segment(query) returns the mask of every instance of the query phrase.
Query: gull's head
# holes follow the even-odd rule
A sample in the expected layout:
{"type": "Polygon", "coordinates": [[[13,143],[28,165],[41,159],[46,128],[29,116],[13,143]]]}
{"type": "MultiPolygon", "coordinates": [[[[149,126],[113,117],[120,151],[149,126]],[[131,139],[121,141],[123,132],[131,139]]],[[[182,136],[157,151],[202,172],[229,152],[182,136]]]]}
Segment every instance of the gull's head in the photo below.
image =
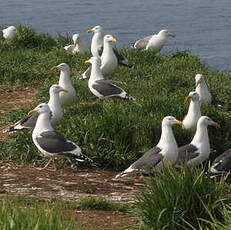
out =
{"type": "Polygon", "coordinates": [[[197,92],[193,91],[192,90],[186,98],[187,100],[198,101],[199,101],[199,94],[197,92]]]}
{"type": "Polygon", "coordinates": [[[196,74],[195,79],[196,83],[196,87],[201,83],[204,81],[204,76],[201,74],[196,74]]]}
{"type": "Polygon", "coordinates": [[[175,34],[169,33],[168,30],[164,29],[162,30],[157,34],[164,37],[169,37],[167,36],[174,37],[175,37],[175,34]]]}
{"type": "Polygon", "coordinates": [[[176,124],[181,125],[182,125],[182,121],[177,120],[175,117],[171,116],[167,116],[165,117],[164,117],[162,121],[162,125],[168,126],[172,126],[176,124]]]}
{"type": "Polygon", "coordinates": [[[73,34],[72,39],[74,43],[74,45],[75,47],[78,42],[79,38],[79,34],[73,34]]]}
{"type": "Polygon", "coordinates": [[[50,70],[54,70],[57,69],[61,71],[70,71],[69,65],[65,63],[62,63],[58,65],[51,68],[53,69],[50,70]]]}
{"type": "Polygon", "coordinates": [[[88,30],[87,32],[89,33],[94,32],[95,33],[102,32],[102,27],[99,25],[98,25],[94,27],[93,28],[88,30]]]}
{"type": "Polygon", "coordinates": [[[201,116],[198,121],[198,126],[204,126],[206,127],[210,125],[210,126],[214,126],[216,128],[220,128],[220,125],[216,122],[215,122],[210,118],[207,116],[201,116]]]}
{"type": "Polygon", "coordinates": [[[52,94],[58,94],[60,92],[66,92],[66,93],[69,91],[56,84],[53,84],[50,88],[49,93],[52,94]]]}
{"type": "Polygon", "coordinates": [[[95,64],[99,66],[101,66],[101,59],[98,57],[93,57],[95,56],[92,57],[88,60],[85,61],[85,64],[95,64]]]}
{"type": "Polygon", "coordinates": [[[40,104],[32,110],[30,111],[29,111],[28,115],[30,115],[36,112],[38,112],[39,114],[43,114],[41,113],[45,114],[46,113],[50,114],[51,112],[50,108],[49,107],[46,103],[42,103],[40,104]]]}
{"type": "Polygon", "coordinates": [[[115,38],[111,35],[105,35],[104,37],[104,41],[107,42],[116,42],[117,41],[116,38],[115,38]]]}

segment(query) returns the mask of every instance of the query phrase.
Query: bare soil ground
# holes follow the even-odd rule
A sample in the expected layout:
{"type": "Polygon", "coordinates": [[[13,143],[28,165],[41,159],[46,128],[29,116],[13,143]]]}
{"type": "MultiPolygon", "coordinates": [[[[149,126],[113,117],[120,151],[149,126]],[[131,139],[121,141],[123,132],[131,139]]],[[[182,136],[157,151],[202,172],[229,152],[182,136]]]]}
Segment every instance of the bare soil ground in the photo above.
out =
{"type": "MultiPolygon", "coordinates": [[[[116,172],[101,170],[95,170],[77,169],[68,168],[60,169],[56,172],[51,172],[41,171],[31,166],[0,161],[0,197],[9,194],[15,196],[35,198],[35,199],[56,201],[60,200],[73,201],[77,201],[82,198],[92,197],[102,197],[115,202],[123,202],[130,203],[134,202],[134,195],[140,186],[143,186],[141,180],[133,177],[117,180],[114,179],[116,172]]],[[[121,229],[135,222],[133,218],[124,218],[130,214],[127,214],[116,211],[104,211],[88,210],[80,211],[76,210],[76,220],[81,221],[86,229],[103,230],[114,230],[121,229]]],[[[6,87],[0,87],[0,116],[11,110],[34,104],[37,87],[29,88],[16,88],[10,89],[6,87]]],[[[5,140],[8,138],[5,135],[1,134],[1,140],[5,140]]],[[[4,127],[0,127],[0,133],[2,130],[4,127]]]]}
{"type": "MultiPolygon", "coordinates": [[[[92,197],[103,197],[114,202],[123,202],[130,203],[134,202],[134,195],[143,184],[139,178],[135,177],[128,177],[117,180],[114,179],[116,172],[101,170],[88,170],[84,169],[76,170],[69,168],[60,169],[56,172],[41,171],[31,166],[0,161],[0,195],[2,196],[8,194],[15,196],[45,200],[56,201],[60,200],[71,201],[78,201],[83,198],[92,197]]],[[[117,229],[121,229],[135,222],[134,219],[124,217],[130,215],[116,211],[104,211],[88,210],[80,211],[76,210],[76,220],[81,221],[89,229],[103,229],[107,230],[117,229]]]]}

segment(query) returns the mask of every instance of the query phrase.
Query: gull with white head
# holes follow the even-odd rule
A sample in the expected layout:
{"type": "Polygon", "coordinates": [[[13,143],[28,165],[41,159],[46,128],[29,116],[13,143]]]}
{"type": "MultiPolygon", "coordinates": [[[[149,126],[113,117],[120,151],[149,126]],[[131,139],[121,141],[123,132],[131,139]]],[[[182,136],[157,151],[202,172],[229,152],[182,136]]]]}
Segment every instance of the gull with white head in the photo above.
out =
{"type": "Polygon", "coordinates": [[[162,131],[160,139],[157,145],[143,154],[143,156],[136,161],[128,168],[124,171],[118,174],[117,174],[116,178],[122,177],[128,174],[140,172],[149,173],[155,168],[156,169],[160,169],[165,165],[174,165],[178,157],[178,147],[174,135],[172,128],[172,126],[176,124],[181,125],[182,125],[182,122],[176,119],[175,117],[171,116],[166,116],[162,121],[162,131]]]}
{"type": "Polygon", "coordinates": [[[65,46],[64,48],[67,52],[68,53],[73,54],[80,53],[78,54],[83,54],[87,53],[87,49],[85,45],[80,37],[80,35],[78,34],[73,34],[72,38],[73,42],[73,44],[65,46]]]}
{"type": "Polygon", "coordinates": [[[93,161],[83,154],[79,146],[67,139],[60,133],[54,130],[50,122],[50,115],[51,111],[48,105],[44,103],[38,105],[35,109],[30,111],[29,115],[36,113],[38,113],[38,118],[34,129],[32,134],[32,138],[35,145],[42,154],[50,158],[48,162],[41,170],[56,171],[56,167],[55,158],[69,157],[81,162],[86,160],[93,161]],[[51,162],[53,163],[53,168],[48,168],[51,162]]]}
{"type": "Polygon", "coordinates": [[[158,34],[151,35],[139,40],[135,42],[134,47],[135,48],[139,50],[150,50],[155,53],[158,53],[162,49],[166,42],[168,37],[175,37],[175,34],[169,33],[168,30],[164,29],[165,30],[161,30],[158,34]]]}
{"type": "MultiPolygon", "coordinates": [[[[93,56],[101,58],[102,64],[101,68],[103,75],[108,75],[112,73],[118,65],[120,65],[131,68],[132,66],[129,62],[126,57],[119,53],[116,49],[112,47],[112,42],[116,42],[118,40],[111,35],[108,35],[110,34],[103,36],[102,26],[97,26],[87,32],[94,32],[91,45],[91,52],[93,56]]],[[[84,73],[79,76],[77,76],[77,78],[82,79],[89,78],[90,76],[91,70],[89,67],[84,73]]]]}
{"type": "Polygon", "coordinates": [[[220,125],[212,120],[212,119],[206,116],[201,116],[198,121],[197,123],[197,127],[195,135],[190,144],[185,145],[179,148],[179,156],[176,164],[178,165],[184,163],[182,164],[186,164],[190,167],[198,165],[209,158],[210,152],[210,145],[207,127],[209,126],[213,126],[220,129],[220,125]]]}
{"type": "Polygon", "coordinates": [[[16,27],[14,26],[11,26],[7,27],[7,28],[0,31],[0,40],[10,40],[14,38],[18,33],[18,31],[16,27]]]}
{"type": "Polygon", "coordinates": [[[70,76],[70,70],[69,65],[65,63],[62,63],[56,66],[52,67],[52,70],[58,69],[59,71],[60,69],[59,85],[69,91],[67,92],[69,93],[62,93],[62,92],[59,94],[60,102],[62,106],[68,106],[73,105],[76,101],[76,91],[72,84],[70,76]]]}
{"type": "MultiPolygon", "coordinates": [[[[49,92],[50,96],[50,98],[48,104],[49,107],[51,111],[50,121],[52,125],[53,126],[57,125],[62,118],[63,116],[62,108],[60,102],[59,98],[59,94],[60,92],[64,92],[66,93],[69,91],[56,84],[53,84],[50,88],[49,92]]],[[[8,128],[3,131],[4,133],[6,132],[13,133],[13,132],[25,129],[33,129],[35,126],[37,121],[38,115],[38,113],[34,113],[34,114],[27,116],[24,118],[16,122],[15,124],[8,128]]]]}
{"type": "Polygon", "coordinates": [[[105,100],[109,98],[118,98],[128,100],[134,100],[134,98],[130,96],[121,88],[116,85],[112,81],[104,79],[104,77],[100,68],[101,64],[101,59],[97,57],[92,57],[84,63],[88,64],[92,64],[91,73],[88,83],[88,86],[90,90],[93,94],[101,99],[105,100]]]}
{"type": "Polygon", "coordinates": [[[190,100],[190,103],[187,115],[185,116],[183,120],[183,125],[181,126],[185,129],[196,129],[198,119],[201,117],[201,112],[200,107],[199,96],[197,92],[193,91],[189,93],[189,95],[185,98],[188,100],[190,100]]]}

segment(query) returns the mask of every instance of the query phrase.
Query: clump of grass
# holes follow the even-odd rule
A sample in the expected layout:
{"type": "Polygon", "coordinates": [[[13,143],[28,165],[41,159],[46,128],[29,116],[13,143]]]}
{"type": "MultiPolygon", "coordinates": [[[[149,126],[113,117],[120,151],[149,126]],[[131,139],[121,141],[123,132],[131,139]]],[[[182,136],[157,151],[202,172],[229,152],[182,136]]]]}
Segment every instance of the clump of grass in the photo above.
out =
{"type": "Polygon", "coordinates": [[[58,205],[53,205],[52,209],[48,204],[40,204],[36,202],[30,203],[27,199],[23,202],[16,199],[6,197],[0,201],[0,230],[9,230],[7,229],[15,230],[21,229],[25,230],[38,229],[66,230],[70,230],[77,229],[82,230],[82,223],[76,223],[72,215],[68,215],[67,213],[63,213],[63,210],[58,205]]]}
{"type": "Polygon", "coordinates": [[[206,176],[204,171],[200,169],[196,169],[192,172],[187,168],[183,168],[179,171],[171,166],[167,168],[164,168],[162,172],[156,172],[156,175],[150,181],[146,180],[146,188],[140,191],[137,195],[136,211],[140,216],[140,229],[158,229],[179,230],[214,229],[225,224],[225,215],[226,209],[225,200],[221,197],[225,187],[224,181],[222,180],[218,183],[214,183],[207,174],[206,176]]]}
{"type": "Polygon", "coordinates": [[[121,203],[117,203],[109,201],[104,198],[100,197],[88,197],[90,198],[85,198],[80,200],[77,205],[77,208],[80,209],[86,209],[97,210],[114,211],[126,212],[131,211],[131,207],[129,205],[121,203]]]}
{"type": "Polygon", "coordinates": [[[23,48],[27,49],[28,48],[33,48],[46,49],[46,51],[49,51],[57,44],[55,39],[53,37],[46,33],[42,33],[38,34],[35,32],[35,30],[28,26],[17,25],[18,33],[18,35],[13,39],[10,45],[11,45],[11,48],[23,48]]]}

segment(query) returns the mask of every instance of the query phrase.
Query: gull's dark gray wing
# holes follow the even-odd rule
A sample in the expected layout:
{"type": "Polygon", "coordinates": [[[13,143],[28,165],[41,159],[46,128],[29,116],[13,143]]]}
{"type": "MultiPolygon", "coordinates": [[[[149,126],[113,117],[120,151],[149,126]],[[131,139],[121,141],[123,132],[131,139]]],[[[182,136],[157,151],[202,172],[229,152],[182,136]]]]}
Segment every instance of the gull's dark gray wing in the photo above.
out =
{"type": "Polygon", "coordinates": [[[70,152],[74,150],[77,146],[73,143],[66,139],[62,134],[57,132],[58,131],[46,131],[37,136],[36,139],[37,142],[42,149],[50,153],[55,153],[57,154],[66,152],[70,152]]]}
{"type": "Polygon", "coordinates": [[[231,171],[231,149],[227,150],[216,158],[213,163],[213,165],[211,169],[211,172],[216,171],[218,173],[227,172],[231,171]]]}
{"type": "Polygon", "coordinates": [[[121,65],[131,68],[133,65],[131,65],[126,57],[125,57],[114,48],[113,49],[114,53],[118,61],[118,64],[121,65]]]}
{"type": "Polygon", "coordinates": [[[134,47],[134,48],[142,50],[145,49],[149,41],[152,37],[154,35],[149,35],[151,36],[148,36],[135,42],[134,47]]]}
{"type": "Polygon", "coordinates": [[[189,145],[180,146],[182,147],[178,148],[178,158],[176,162],[176,165],[178,165],[182,163],[186,163],[190,160],[191,160],[199,156],[199,153],[198,148],[191,144],[187,144],[189,145]]]}
{"type": "Polygon", "coordinates": [[[131,168],[135,170],[148,171],[149,171],[154,167],[163,159],[163,155],[161,153],[160,155],[161,149],[158,147],[156,146],[144,153],[145,154],[131,165],[131,168]]]}
{"type": "Polygon", "coordinates": [[[99,92],[102,95],[106,97],[106,96],[115,95],[115,96],[121,94],[123,91],[120,87],[116,86],[112,81],[103,79],[102,80],[98,80],[94,82],[96,83],[92,85],[92,88],[99,92]]]}
{"type": "Polygon", "coordinates": [[[12,126],[8,128],[3,131],[4,133],[7,132],[11,132],[9,133],[14,132],[19,130],[28,129],[33,129],[35,127],[37,120],[39,114],[36,112],[37,113],[33,113],[33,114],[26,117],[22,119],[17,122],[12,126]]]}
{"type": "Polygon", "coordinates": [[[99,56],[101,56],[103,52],[103,46],[100,46],[98,50],[99,56]]]}

